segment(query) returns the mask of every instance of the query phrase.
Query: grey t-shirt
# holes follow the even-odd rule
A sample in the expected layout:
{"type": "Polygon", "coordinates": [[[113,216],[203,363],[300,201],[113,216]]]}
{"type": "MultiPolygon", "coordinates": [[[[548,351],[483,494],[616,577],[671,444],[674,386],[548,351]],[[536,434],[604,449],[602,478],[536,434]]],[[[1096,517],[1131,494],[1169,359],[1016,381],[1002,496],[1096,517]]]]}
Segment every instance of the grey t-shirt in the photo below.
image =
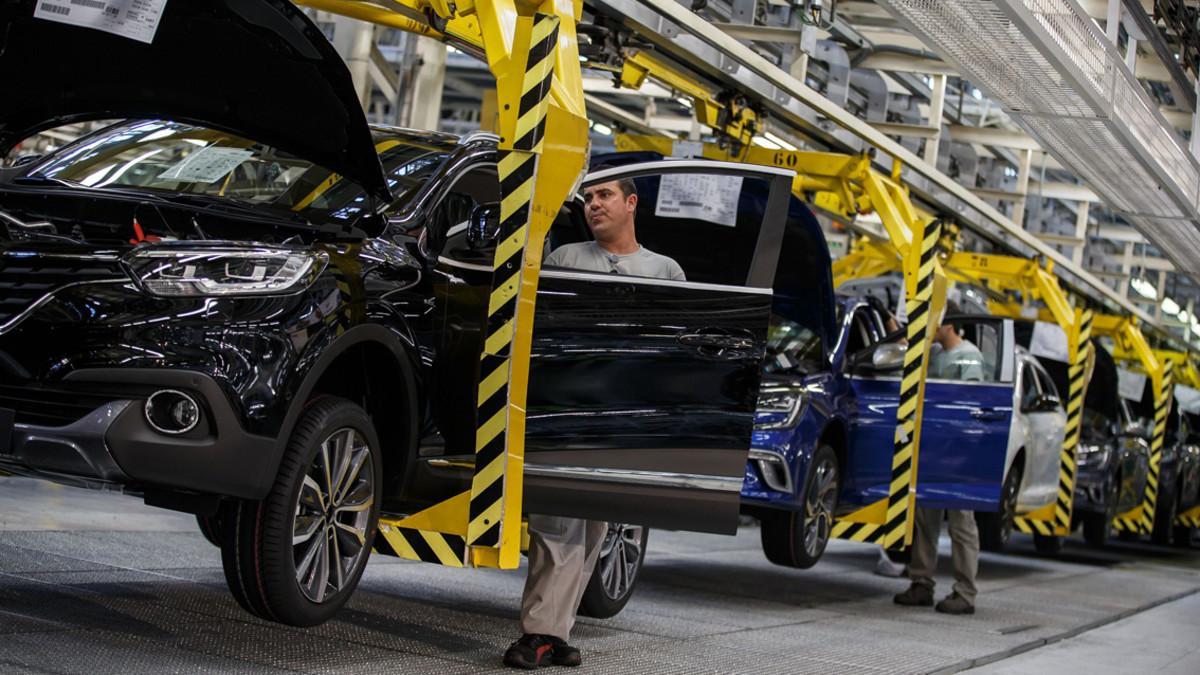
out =
{"type": "Polygon", "coordinates": [[[933,355],[930,364],[930,377],[963,381],[980,381],[984,380],[983,367],[984,363],[981,351],[972,343],[968,340],[963,340],[952,349],[942,349],[933,355]]]}
{"type": "Polygon", "coordinates": [[[563,245],[551,253],[544,261],[544,266],[552,266],[599,272],[682,281],[686,280],[683,270],[673,258],[652,252],[644,247],[633,253],[620,255],[607,252],[594,241],[563,245]]]}

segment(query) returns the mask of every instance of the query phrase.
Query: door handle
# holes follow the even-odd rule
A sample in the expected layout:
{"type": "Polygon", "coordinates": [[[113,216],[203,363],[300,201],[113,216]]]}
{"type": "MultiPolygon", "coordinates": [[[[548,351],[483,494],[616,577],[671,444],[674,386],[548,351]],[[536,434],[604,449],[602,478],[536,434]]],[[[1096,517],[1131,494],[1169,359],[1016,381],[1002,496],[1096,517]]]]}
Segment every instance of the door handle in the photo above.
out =
{"type": "Polygon", "coordinates": [[[682,345],[695,348],[702,353],[711,356],[735,356],[755,347],[755,340],[751,336],[735,334],[719,329],[698,329],[700,330],[680,332],[676,336],[677,342],[682,345]]]}
{"type": "Polygon", "coordinates": [[[993,408],[975,408],[970,411],[970,416],[978,420],[989,421],[1002,420],[1005,414],[1004,412],[993,408]]]}

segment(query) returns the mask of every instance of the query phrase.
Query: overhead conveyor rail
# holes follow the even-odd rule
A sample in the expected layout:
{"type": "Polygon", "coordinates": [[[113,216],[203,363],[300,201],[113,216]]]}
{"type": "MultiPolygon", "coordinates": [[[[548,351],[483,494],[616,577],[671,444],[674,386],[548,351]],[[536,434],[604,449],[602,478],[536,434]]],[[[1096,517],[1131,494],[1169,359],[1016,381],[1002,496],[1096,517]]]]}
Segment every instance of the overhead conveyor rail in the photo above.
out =
{"type": "Polygon", "coordinates": [[[1115,25],[1107,35],[1074,0],[958,0],[954,2],[930,2],[923,0],[879,0],[907,29],[955,65],[969,79],[1005,108],[1006,112],[1067,167],[1081,176],[1106,203],[1126,218],[1184,272],[1195,274],[1200,267],[1200,166],[1159,111],[1116,49],[1115,25]]]}
{"type": "Polygon", "coordinates": [[[760,104],[772,119],[838,151],[854,154],[874,148],[880,152],[876,159],[886,170],[895,159],[904,167],[903,182],[915,193],[937,208],[940,215],[951,217],[1017,255],[1030,256],[1039,255],[1053,263],[1061,279],[1102,306],[1121,310],[1139,318],[1144,325],[1155,325],[1152,318],[1105,283],[1021,227],[972,192],[866,122],[859,119],[674,0],[588,0],[587,7],[617,21],[696,74],[742,94],[753,103],[760,104]]]}

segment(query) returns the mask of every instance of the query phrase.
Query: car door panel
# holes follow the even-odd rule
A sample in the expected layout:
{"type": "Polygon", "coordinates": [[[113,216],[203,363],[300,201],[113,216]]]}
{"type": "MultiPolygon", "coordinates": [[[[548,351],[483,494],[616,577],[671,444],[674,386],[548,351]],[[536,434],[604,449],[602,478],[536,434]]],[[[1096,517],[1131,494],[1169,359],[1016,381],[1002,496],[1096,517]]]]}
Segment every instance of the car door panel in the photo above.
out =
{"type": "MultiPolygon", "coordinates": [[[[963,382],[931,378],[927,380],[918,462],[917,501],[923,507],[971,510],[995,510],[998,506],[1004,474],[1009,434],[1012,420],[1012,358],[1002,350],[1012,344],[1011,325],[996,333],[1003,339],[993,348],[1001,352],[991,360],[985,359],[988,368],[994,369],[998,382],[963,382]]],[[[898,377],[855,374],[850,379],[857,401],[850,437],[850,462],[854,479],[848,482],[845,497],[853,503],[866,504],[887,496],[891,473],[891,464],[900,384],[898,377]]]]}
{"type": "Polygon", "coordinates": [[[635,165],[593,174],[588,182],[632,179],[639,197],[636,219],[639,244],[676,260],[687,276],[687,281],[634,277],[595,271],[548,267],[543,270],[535,316],[526,430],[526,512],[633,523],[656,527],[727,533],[736,531],[741,489],[750,446],[773,295],[771,289],[790,197],[791,173],[773,169],[707,162],[669,161],[635,165]],[[722,203],[706,211],[678,199],[699,184],[724,188],[737,213],[720,215],[722,203]]]}
{"type": "Polygon", "coordinates": [[[526,502],[529,512],[557,513],[679,528],[681,520],[691,529],[729,529],[712,512],[736,515],[753,421],[772,294],[751,289],[709,288],[702,284],[658,284],[606,275],[586,275],[547,271],[543,275],[535,326],[526,427],[526,502]],[[611,493],[620,484],[620,499],[611,493]],[[698,520],[694,513],[711,514],[698,520]]]}

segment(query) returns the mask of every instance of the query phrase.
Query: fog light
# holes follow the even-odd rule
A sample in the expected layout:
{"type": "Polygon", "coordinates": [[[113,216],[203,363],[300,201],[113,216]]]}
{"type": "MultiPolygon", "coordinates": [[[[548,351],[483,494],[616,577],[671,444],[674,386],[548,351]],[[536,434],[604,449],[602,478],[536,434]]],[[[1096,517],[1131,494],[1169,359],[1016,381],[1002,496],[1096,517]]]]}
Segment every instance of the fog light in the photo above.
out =
{"type": "Polygon", "coordinates": [[[195,428],[199,421],[201,414],[199,405],[191,396],[175,390],[161,390],[153,394],[147,399],[144,411],[147,422],[156,430],[162,433],[174,435],[188,432],[195,428]]]}

